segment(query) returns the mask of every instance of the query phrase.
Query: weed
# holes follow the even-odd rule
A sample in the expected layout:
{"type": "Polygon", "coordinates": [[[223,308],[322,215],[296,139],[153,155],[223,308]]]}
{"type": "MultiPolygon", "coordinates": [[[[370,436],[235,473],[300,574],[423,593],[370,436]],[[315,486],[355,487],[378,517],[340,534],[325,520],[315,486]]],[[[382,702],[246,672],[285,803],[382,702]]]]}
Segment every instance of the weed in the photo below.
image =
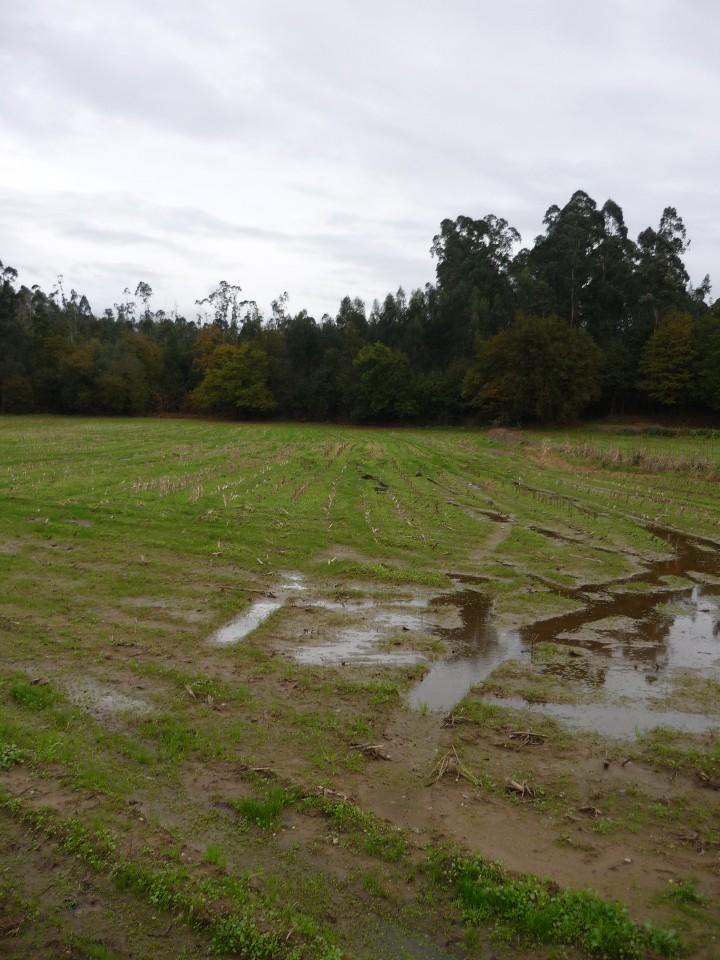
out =
{"type": "Polygon", "coordinates": [[[296,803],[299,795],[293,790],[275,785],[268,786],[259,796],[243,798],[231,802],[234,808],[245,821],[268,830],[275,828],[284,809],[296,803]]]}
{"type": "Polygon", "coordinates": [[[293,954],[288,954],[283,948],[280,938],[275,934],[259,931],[253,922],[246,918],[232,916],[221,919],[215,926],[211,943],[211,952],[215,954],[233,953],[249,960],[274,960],[279,957],[290,958],[293,954]]]}
{"type": "Polygon", "coordinates": [[[122,956],[103,944],[85,937],[77,937],[72,939],[71,944],[73,949],[82,956],[83,960],[123,960],[122,956]]]}
{"type": "Polygon", "coordinates": [[[27,752],[14,743],[4,743],[0,745],[0,770],[6,770],[15,765],[23,762],[27,756],[27,752]]]}
{"type": "Polygon", "coordinates": [[[391,862],[399,860],[404,856],[407,850],[407,842],[402,832],[361,809],[351,802],[342,800],[338,801],[322,796],[306,797],[302,802],[303,808],[315,808],[324,814],[338,830],[346,834],[352,843],[369,854],[391,862]]]}

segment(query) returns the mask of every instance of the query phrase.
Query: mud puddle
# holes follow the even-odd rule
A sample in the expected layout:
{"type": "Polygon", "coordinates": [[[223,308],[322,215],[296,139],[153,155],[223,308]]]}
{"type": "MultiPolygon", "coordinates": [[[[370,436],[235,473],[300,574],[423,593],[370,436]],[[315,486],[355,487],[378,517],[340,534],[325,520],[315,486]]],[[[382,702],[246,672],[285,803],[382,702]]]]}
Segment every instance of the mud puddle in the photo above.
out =
{"type": "Polygon", "coordinates": [[[408,704],[415,709],[424,708],[433,711],[449,711],[470,689],[483,681],[504,661],[521,655],[524,648],[518,631],[499,630],[492,621],[490,599],[475,590],[464,590],[456,593],[439,597],[432,602],[434,606],[448,605],[457,606],[463,624],[456,628],[440,628],[436,631],[446,643],[451,653],[450,657],[435,663],[427,674],[408,694],[408,704]]]}
{"type": "Polygon", "coordinates": [[[265,597],[252,603],[247,610],[218,629],[210,636],[208,642],[218,646],[226,646],[235,644],[246,637],[256,629],[276,611],[282,607],[290,596],[296,593],[305,591],[307,586],[301,574],[295,573],[287,573],[283,578],[276,590],[268,593],[265,597]]]}
{"type": "Polygon", "coordinates": [[[271,614],[283,606],[283,600],[261,600],[253,603],[246,612],[217,630],[208,641],[215,645],[222,646],[235,644],[259,627],[271,614]]]}
{"type": "Polygon", "coordinates": [[[487,695],[482,698],[487,703],[551,717],[568,726],[588,732],[595,732],[613,738],[624,739],[631,735],[661,726],[687,733],[704,734],[716,729],[719,724],[718,718],[672,710],[655,710],[646,705],[636,703],[630,704],[600,703],[582,704],[532,703],[518,697],[499,697],[487,695]]]}
{"type": "Polygon", "coordinates": [[[376,598],[333,599],[304,596],[308,586],[300,573],[286,573],[279,584],[262,598],[252,603],[244,612],[215,631],[208,640],[214,645],[221,646],[233,645],[246,638],[274,613],[286,605],[303,610],[319,609],[344,614],[350,618],[357,617],[358,623],[339,631],[326,642],[301,646],[291,652],[297,662],[309,664],[325,664],[351,662],[364,664],[409,665],[424,661],[427,657],[416,651],[384,651],[376,646],[397,631],[413,631],[432,632],[436,624],[428,624],[422,611],[428,608],[429,599],[419,596],[408,597],[395,601],[380,601],[376,598]]]}
{"type": "Polygon", "coordinates": [[[97,719],[106,720],[125,713],[143,716],[152,712],[152,707],[148,702],[137,697],[126,694],[115,688],[101,684],[90,678],[71,680],[66,685],[68,698],[72,703],[85,709],[97,719]]]}
{"type": "Polygon", "coordinates": [[[292,658],[299,663],[319,665],[344,664],[400,666],[411,665],[426,661],[427,657],[422,652],[413,649],[396,651],[383,649],[381,644],[404,632],[431,635],[438,633],[437,619],[425,612],[417,612],[419,608],[427,607],[428,601],[421,598],[405,599],[393,603],[370,598],[350,601],[334,601],[320,598],[306,601],[303,605],[304,610],[316,608],[344,614],[356,622],[333,633],[327,639],[308,645],[299,645],[291,651],[292,658]]]}
{"type": "MultiPolygon", "coordinates": [[[[437,631],[454,651],[448,658],[436,663],[408,695],[409,706],[437,711],[450,711],[469,690],[483,682],[506,660],[532,659],[535,645],[542,642],[584,649],[593,655],[592,683],[604,699],[616,698],[614,702],[573,705],[553,703],[528,703],[520,698],[486,698],[490,701],[550,715],[567,724],[621,737],[632,736],[635,731],[661,725],[688,732],[701,733],[718,726],[718,719],[679,710],[663,710],[660,703],[676,670],[693,670],[720,675],[720,588],[715,581],[720,570],[718,549],[674,532],[652,527],[650,531],[672,548],[674,556],[645,564],[645,569],[623,582],[624,589],[609,593],[608,586],[583,586],[566,594],[583,602],[584,608],[531,624],[518,630],[501,629],[492,621],[491,601],[475,590],[467,590],[435,599],[432,604],[457,604],[463,621],[461,629],[437,631]]],[[[546,673],[553,673],[576,683],[583,682],[581,664],[571,659],[541,667],[546,673]]]]}
{"type": "Polygon", "coordinates": [[[414,651],[406,651],[390,652],[379,649],[377,645],[384,635],[380,630],[360,626],[355,628],[350,627],[342,630],[331,642],[303,646],[293,652],[293,659],[299,663],[320,665],[341,664],[352,662],[356,664],[392,666],[412,665],[425,660],[423,655],[414,651]]]}

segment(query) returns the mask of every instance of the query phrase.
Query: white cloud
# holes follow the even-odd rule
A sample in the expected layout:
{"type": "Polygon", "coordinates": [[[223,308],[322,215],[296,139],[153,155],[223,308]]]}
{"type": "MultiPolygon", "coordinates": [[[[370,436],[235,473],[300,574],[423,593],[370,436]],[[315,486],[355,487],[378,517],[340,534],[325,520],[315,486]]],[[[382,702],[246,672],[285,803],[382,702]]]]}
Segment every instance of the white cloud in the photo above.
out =
{"type": "Polygon", "coordinates": [[[57,271],[101,309],[142,278],[151,279],[160,304],[192,311],[194,301],[222,278],[242,283],[246,294],[264,303],[286,288],[293,306],[333,312],[345,292],[370,300],[402,284],[409,289],[433,278],[429,245],[442,217],[493,212],[513,222],[531,243],[547,205],[564,202],[575,188],[585,189],[601,203],[610,195],[623,206],[633,234],[656,222],[665,204],[677,206],[693,239],[689,262],[695,280],[716,269],[720,256],[718,221],[720,139],[714,119],[720,92],[720,10],[712,0],[614,0],[594,7],[569,0],[508,0],[502,5],[456,0],[443,5],[399,0],[381,3],[208,0],[200,6],[188,0],[27,0],[4,11],[0,47],[0,137],[0,258],[19,267],[26,282],[49,284],[57,271]]]}

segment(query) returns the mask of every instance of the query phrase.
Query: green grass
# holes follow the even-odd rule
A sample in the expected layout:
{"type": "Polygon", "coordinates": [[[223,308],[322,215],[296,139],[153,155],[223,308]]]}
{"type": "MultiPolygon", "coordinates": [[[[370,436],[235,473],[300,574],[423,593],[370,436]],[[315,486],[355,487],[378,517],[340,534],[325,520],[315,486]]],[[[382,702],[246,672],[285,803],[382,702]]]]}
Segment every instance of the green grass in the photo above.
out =
{"type": "Polygon", "coordinates": [[[685,905],[705,906],[708,902],[706,898],[701,895],[697,889],[696,881],[690,880],[678,881],[670,885],[664,896],[667,901],[678,904],[685,905]]]}
{"type": "MultiPolygon", "coordinates": [[[[579,583],[629,580],[643,559],[669,551],[646,527],[647,519],[720,541],[720,507],[715,476],[700,461],[720,462],[716,436],[640,435],[589,428],[511,438],[465,429],[388,430],[290,424],[236,424],[199,421],[1,417],[0,427],[0,772],[7,785],[51,786],[67,809],[78,808],[78,829],[65,830],[56,856],[80,858],[130,895],[203,928],[208,949],[283,956],[334,957],[341,942],[346,957],[374,958],[371,935],[390,903],[411,930],[442,943],[454,936],[451,906],[441,893],[426,909],[421,881],[407,807],[424,787],[431,748],[455,742],[482,784],[519,830],[569,812],[569,833],[585,798],[575,759],[598,762],[610,747],[599,739],[583,746],[554,721],[486,704],[471,694],[454,710],[469,723],[447,732],[429,710],[410,714],[403,698],[426,667],[308,666],[290,661],[287,651],[298,639],[321,639],[347,620],[342,612],[323,618],[299,611],[305,596],[354,599],[427,598],[452,587],[448,572],[476,574],[496,616],[523,623],[577,606],[566,590],[579,583]],[[289,571],[302,573],[308,586],[243,644],[218,649],[204,643],[212,630],[280,586],[289,571]],[[146,704],[145,713],[74,704],[72,682],[84,678],[146,704]],[[508,777],[521,774],[543,791],[542,803],[512,803],[504,789],[508,777]],[[528,728],[547,735],[544,746],[506,748],[507,730],[528,728]],[[390,764],[367,757],[356,746],[387,741],[390,764]],[[96,835],[110,832],[121,845],[103,853],[96,835]],[[292,825],[316,816],[308,843],[292,825]],[[511,516],[512,524],[498,525],[488,514],[511,516]],[[396,902],[384,893],[408,888],[396,902]],[[542,767],[550,755],[559,772],[542,767]],[[162,838],[152,854],[149,835],[162,838]],[[238,800],[249,783],[254,795],[238,800]]],[[[592,801],[604,815],[583,828],[597,845],[605,839],[596,830],[624,831],[623,843],[649,834],[670,850],[680,828],[714,843],[715,835],[693,805],[627,793],[592,801]]],[[[636,762],[713,778],[720,775],[717,741],[657,732],[627,750],[636,762]]],[[[467,836],[468,852],[483,848],[482,828],[462,834],[476,791],[448,777],[431,788],[459,810],[441,829],[467,836]]],[[[539,937],[529,920],[498,913],[470,930],[468,939],[487,952],[489,929],[539,937]]],[[[548,679],[563,653],[548,647],[540,652],[528,691],[536,699],[558,695],[559,683],[548,679]]],[[[716,696],[717,677],[682,682],[674,693],[709,711],[716,696]]],[[[593,901],[563,902],[587,950],[593,901]]],[[[104,948],[88,914],[87,942],[104,948]]],[[[544,896],[542,886],[516,889],[515,894],[544,896]]],[[[607,883],[624,896],[620,873],[607,883]]],[[[606,923],[625,930],[614,912],[606,923]]]]}
{"type": "Polygon", "coordinates": [[[224,866],[225,862],[225,855],[222,847],[216,844],[209,844],[205,849],[203,853],[203,859],[206,863],[217,866],[224,866]]]}
{"type": "Polygon", "coordinates": [[[9,692],[12,699],[16,703],[29,710],[44,710],[58,702],[60,698],[58,693],[48,684],[34,684],[28,681],[18,680],[9,683],[9,692]]]}
{"type": "Polygon", "coordinates": [[[519,937],[531,943],[575,946],[588,956],[611,960],[642,960],[649,954],[666,958],[679,957],[681,952],[679,940],[673,932],[650,925],[639,925],[633,922],[622,905],[604,900],[592,891],[571,891],[559,889],[536,878],[509,874],[496,865],[477,858],[452,858],[440,860],[435,866],[438,876],[456,891],[466,925],[475,926],[494,921],[502,935],[519,937]]]}
{"type": "Polygon", "coordinates": [[[716,739],[708,740],[679,732],[668,728],[658,727],[641,734],[638,738],[639,755],[658,767],[677,771],[684,770],[706,777],[712,778],[720,776],[720,741],[716,739]]]}
{"type": "Polygon", "coordinates": [[[232,805],[238,813],[247,823],[255,825],[267,830],[275,828],[278,824],[283,811],[297,802],[297,794],[293,791],[277,785],[270,785],[256,796],[243,798],[233,801],[232,805]]]}

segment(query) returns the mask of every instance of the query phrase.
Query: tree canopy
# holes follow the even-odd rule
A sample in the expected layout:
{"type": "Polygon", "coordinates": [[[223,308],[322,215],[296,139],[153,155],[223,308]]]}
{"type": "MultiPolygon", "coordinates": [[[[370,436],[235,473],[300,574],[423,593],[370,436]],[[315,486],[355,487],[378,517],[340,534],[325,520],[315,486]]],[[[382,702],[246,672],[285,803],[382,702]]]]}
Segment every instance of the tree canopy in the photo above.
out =
{"type": "Polygon", "coordinates": [[[711,305],[709,276],[693,288],[684,260],[690,242],[678,210],[667,205],[657,223],[631,238],[621,207],[610,198],[601,205],[580,189],[564,205],[552,204],[544,216],[542,233],[528,246],[509,222],[496,214],[443,220],[431,246],[436,281],[406,294],[402,287],[369,305],[349,294],[342,298],[335,316],[313,317],[304,309],[292,313],[287,292],[277,296],[267,316],[237,283],[224,280],[196,301],[197,315],[190,318],[153,308],[153,289],[144,279],[125,289],[113,307],[96,314],[85,296],[67,287],[62,276],[50,292],[23,285],[16,269],[0,263],[0,413],[47,412],[138,415],[172,411],[207,411],[222,416],[391,421],[567,422],[588,412],[720,411],[720,301],[711,305]]]}

